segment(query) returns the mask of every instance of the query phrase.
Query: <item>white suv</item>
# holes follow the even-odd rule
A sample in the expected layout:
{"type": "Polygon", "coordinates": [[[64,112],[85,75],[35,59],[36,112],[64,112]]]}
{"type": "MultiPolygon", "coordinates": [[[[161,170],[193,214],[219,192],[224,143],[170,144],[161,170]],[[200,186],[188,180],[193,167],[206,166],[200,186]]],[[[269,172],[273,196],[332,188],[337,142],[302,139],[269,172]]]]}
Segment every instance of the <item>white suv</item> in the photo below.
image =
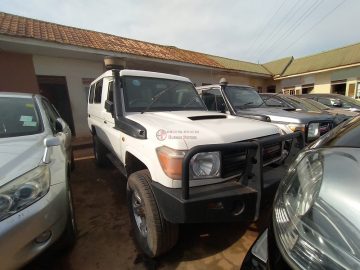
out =
{"type": "Polygon", "coordinates": [[[109,70],[96,79],[91,85],[89,92],[88,115],[88,124],[93,136],[95,157],[97,165],[105,165],[109,158],[128,179],[127,189],[129,209],[137,243],[148,256],[155,257],[168,250],[176,243],[178,235],[178,223],[241,221],[248,221],[257,218],[263,186],[263,165],[277,162],[282,156],[282,141],[291,137],[280,135],[280,129],[269,123],[208,111],[189,79],[179,76],[150,72],[130,70],[109,70]]]}

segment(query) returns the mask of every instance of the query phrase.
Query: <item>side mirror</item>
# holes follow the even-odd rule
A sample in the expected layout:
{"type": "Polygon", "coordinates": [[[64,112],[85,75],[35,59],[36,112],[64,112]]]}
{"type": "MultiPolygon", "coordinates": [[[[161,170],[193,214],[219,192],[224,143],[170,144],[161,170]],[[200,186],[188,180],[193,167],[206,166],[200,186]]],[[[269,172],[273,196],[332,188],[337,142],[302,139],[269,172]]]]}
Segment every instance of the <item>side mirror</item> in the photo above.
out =
{"type": "Polygon", "coordinates": [[[50,163],[50,157],[51,153],[50,152],[52,147],[60,145],[61,143],[60,139],[57,137],[52,137],[48,138],[45,138],[44,141],[45,151],[43,157],[43,163],[47,164],[50,163]]]}
{"type": "Polygon", "coordinates": [[[66,125],[65,121],[61,118],[57,118],[55,124],[55,130],[57,133],[62,132],[63,132],[67,125],[66,125]]]}
{"type": "Polygon", "coordinates": [[[226,112],[226,107],[225,103],[220,103],[219,105],[218,103],[218,108],[219,112],[224,113],[226,112]]]}
{"type": "Polygon", "coordinates": [[[332,105],[334,107],[342,107],[342,102],[339,100],[335,101],[334,101],[332,105]]]}
{"type": "Polygon", "coordinates": [[[105,103],[105,110],[110,113],[113,114],[114,110],[114,103],[112,101],[106,100],[105,103]]]}

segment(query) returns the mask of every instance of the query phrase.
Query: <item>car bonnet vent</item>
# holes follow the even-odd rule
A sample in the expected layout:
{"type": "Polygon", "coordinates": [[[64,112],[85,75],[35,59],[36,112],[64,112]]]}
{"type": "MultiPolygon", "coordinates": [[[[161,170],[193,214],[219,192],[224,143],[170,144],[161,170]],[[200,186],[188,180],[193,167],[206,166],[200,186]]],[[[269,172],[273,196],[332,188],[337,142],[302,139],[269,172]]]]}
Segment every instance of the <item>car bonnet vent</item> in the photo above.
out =
{"type": "Polygon", "coordinates": [[[188,117],[189,119],[194,121],[201,120],[218,119],[223,119],[228,117],[225,115],[204,115],[202,116],[196,116],[188,117]]]}

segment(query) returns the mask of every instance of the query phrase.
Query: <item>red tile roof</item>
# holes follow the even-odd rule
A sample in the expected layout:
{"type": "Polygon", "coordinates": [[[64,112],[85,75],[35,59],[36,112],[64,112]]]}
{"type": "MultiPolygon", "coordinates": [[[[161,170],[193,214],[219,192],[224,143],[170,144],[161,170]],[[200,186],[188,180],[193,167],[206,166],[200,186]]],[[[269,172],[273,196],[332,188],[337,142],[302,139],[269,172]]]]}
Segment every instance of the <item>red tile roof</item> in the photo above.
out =
{"type": "Polygon", "coordinates": [[[22,37],[63,44],[103,50],[112,52],[130,54],[148,57],[182,62],[218,68],[224,68],[223,66],[212,59],[201,53],[179,49],[175,47],[161,45],[135,40],[98,32],[71,27],[47,22],[0,12],[0,34],[18,37],[22,37]]]}

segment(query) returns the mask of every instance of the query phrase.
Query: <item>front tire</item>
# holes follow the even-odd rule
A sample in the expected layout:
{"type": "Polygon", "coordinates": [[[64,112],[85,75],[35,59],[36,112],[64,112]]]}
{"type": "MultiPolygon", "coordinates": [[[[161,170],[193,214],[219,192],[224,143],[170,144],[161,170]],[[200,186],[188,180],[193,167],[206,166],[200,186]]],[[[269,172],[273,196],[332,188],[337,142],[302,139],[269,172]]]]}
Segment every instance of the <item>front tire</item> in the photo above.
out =
{"type": "Polygon", "coordinates": [[[107,152],[107,150],[105,146],[102,143],[97,136],[98,135],[93,135],[93,147],[95,159],[95,164],[99,167],[104,167],[106,166],[108,161],[106,156],[107,152]]]}
{"type": "Polygon", "coordinates": [[[176,244],[178,237],[178,224],[173,224],[165,220],[158,207],[150,185],[151,178],[148,170],[141,170],[130,175],[128,179],[127,190],[127,200],[130,217],[134,233],[136,243],[145,254],[150,257],[156,257],[168,251],[176,244]]]}
{"type": "Polygon", "coordinates": [[[73,205],[73,201],[71,191],[70,184],[68,183],[67,189],[68,211],[66,226],[64,231],[58,240],[56,244],[56,245],[55,249],[60,250],[66,250],[70,249],[75,245],[77,238],[77,228],[74,211],[73,205]]]}

